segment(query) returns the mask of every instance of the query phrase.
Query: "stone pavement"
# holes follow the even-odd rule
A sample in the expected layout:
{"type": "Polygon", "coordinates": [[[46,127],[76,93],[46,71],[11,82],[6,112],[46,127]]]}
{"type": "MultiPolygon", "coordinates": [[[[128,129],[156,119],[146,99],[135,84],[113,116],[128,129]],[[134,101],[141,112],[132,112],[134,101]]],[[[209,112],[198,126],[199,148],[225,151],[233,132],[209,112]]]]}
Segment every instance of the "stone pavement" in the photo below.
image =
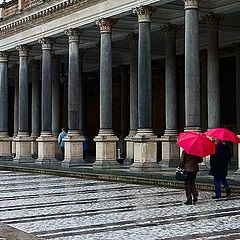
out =
{"type": "Polygon", "coordinates": [[[223,198],[219,200],[211,200],[212,192],[200,191],[199,200],[196,205],[187,206],[183,204],[185,200],[184,190],[180,189],[121,183],[115,183],[108,181],[99,181],[75,178],[7,171],[0,171],[0,222],[14,228],[0,227],[0,239],[16,239],[23,240],[38,239],[26,234],[26,238],[20,236],[21,234],[28,233],[43,239],[73,240],[77,239],[88,240],[117,240],[126,239],[130,240],[175,239],[240,239],[240,194],[234,194],[229,198],[223,198]],[[9,237],[12,232],[15,236],[9,237]]]}

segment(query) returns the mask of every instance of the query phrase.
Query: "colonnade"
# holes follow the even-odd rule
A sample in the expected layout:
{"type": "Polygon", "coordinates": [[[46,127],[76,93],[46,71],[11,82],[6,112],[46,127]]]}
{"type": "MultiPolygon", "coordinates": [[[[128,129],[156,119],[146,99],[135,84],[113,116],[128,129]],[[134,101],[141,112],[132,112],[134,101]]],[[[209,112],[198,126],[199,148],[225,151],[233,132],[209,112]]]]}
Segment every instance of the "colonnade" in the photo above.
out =
{"type": "MultiPolygon", "coordinates": [[[[129,108],[130,122],[129,134],[125,136],[126,152],[125,164],[130,164],[130,171],[156,171],[160,169],[157,163],[157,144],[160,140],[162,144],[162,155],[161,168],[168,168],[179,160],[179,148],[175,145],[179,131],[178,126],[177,77],[176,72],[176,36],[179,26],[171,24],[164,25],[162,29],[165,33],[166,46],[165,89],[166,128],[163,136],[159,138],[153,133],[152,118],[152,82],[151,51],[151,19],[156,9],[149,6],[141,6],[134,9],[133,13],[138,17],[138,34],[129,34],[130,52],[130,104],[129,108]]],[[[15,80],[14,129],[14,138],[9,138],[8,133],[8,97],[7,93],[8,81],[8,52],[0,52],[0,101],[2,106],[0,110],[0,155],[2,159],[11,159],[13,141],[16,147],[16,154],[13,160],[20,163],[25,162],[50,163],[55,162],[56,144],[56,138],[59,126],[59,79],[55,76],[59,75],[59,57],[52,54],[53,38],[40,38],[39,43],[42,47],[42,55],[41,108],[39,101],[39,75],[33,74],[32,80],[32,132],[30,137],[28,130],[28,86],[29,74],[28,67],[29,47],[26,45],[16,46],[19,53],[19,77],[15,80]],[[36,161],[32,158],[33,149],[37,149],[38,157],[36,161]],[[41,115],[41,129],[39,129],[40,117],[41,115]]],[[[96,161],[93,168],[117,168],[116,153],[118,138],[114,133],[112,123],[112,31],[116,23],[115,18],[101,18],[96,23],[99,28],[101,37],[100,48],[100,119],[98,135],[93,139],[96,143],[96,161]]],[[[81,89],[83,84],[81,76],[79,44],[81,33],[77,28],[69,28],[64,33],[68,36],[69,50],[68,83],[68,134],[65,138],[65,153],[62,166],[77,166],[85,163],[83,157],[83,143],[85,139],[82,132],[83,104],[81,89]]],[[[185,131],[202,131],[201,124],[201,92],[198,23],[198,0],[184,0],[185,18],[185,131]]],[[[220,94],[218,52],[218,30],[221,16],[210,14],[203,17],[202,21],[207,24],[208,29],[207,74],[207,128],[220,127],[220,94]]],[[[237,65],[237,95],[239,91],[239,47],[236,53],[237,65]]],[[[240,114],[239,101],[237,99],[237,123],[239,131],[240,114]]],[[[33,72],[37,72],[40,65],[38,61],[32,61],[33,72]]]]}

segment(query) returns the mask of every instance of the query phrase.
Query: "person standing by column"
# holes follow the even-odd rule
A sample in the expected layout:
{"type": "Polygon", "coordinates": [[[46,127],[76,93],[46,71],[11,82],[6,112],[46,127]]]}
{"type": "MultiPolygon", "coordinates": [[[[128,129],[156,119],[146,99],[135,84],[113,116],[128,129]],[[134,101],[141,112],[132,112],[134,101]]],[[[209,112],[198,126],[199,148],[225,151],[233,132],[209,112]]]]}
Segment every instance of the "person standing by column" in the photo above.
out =
{"type": "Polygon", "coordinates": [[[66,138],[67,134],[67,133],[63,127],[61,130],[61,132],[58,137],[58,143],[61,149],[63,155],[64,157],[64,140],[63,140],[65,136],[66,138]]]}
{"type": "Polygon", "coordinates": [[[213,139],[216,144],[216,152],[215,154],[210,156],[210,175],[213,175],[214,179],[213,180],[215,188],[215,194],[212,199],[218,199],[222,197],[221,192],[221,183],[222,183],[226,191],[226,197],[230,196],[231,192],[230,188],[229,187],[228,182],[226,178],[228,173],[228,166],[231,160],[231,153],[229,148],[224,142],[217,139],[213,139]]]}

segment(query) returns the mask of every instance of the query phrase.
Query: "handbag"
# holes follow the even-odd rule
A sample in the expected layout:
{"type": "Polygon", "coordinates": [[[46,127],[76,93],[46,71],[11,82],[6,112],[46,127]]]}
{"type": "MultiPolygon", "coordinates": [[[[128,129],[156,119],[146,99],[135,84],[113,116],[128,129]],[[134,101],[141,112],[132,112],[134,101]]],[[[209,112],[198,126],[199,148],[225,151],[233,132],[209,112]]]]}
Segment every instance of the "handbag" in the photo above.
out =
{"type": "Polygon", "coordinates": [[[176,169],[175,179],[178,181],[185,181],[187,177],[187,173],[186,170],[182,169],[179,167],[176,169]]]}

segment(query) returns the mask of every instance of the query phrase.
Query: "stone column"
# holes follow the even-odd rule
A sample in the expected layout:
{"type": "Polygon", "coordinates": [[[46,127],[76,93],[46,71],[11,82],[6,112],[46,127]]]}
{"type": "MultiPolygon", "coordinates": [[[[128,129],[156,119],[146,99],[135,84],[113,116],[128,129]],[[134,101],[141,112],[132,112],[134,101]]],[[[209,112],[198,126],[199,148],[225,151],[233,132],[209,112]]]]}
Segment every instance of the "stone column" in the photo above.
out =
{"type": "Polygon", "coordinates": [[[14,141],[14,138],[17,136],[18,132],[19,115],[18,110],[19,112],[19,65],[16,65],[14,69],[15,69],[14,74],[15,72],[15,77],[14,82],[15,80],[14,87],[14,130],[12,144],[12,156],[15,157],[16,155],[16,141],[14,141]]]}
{"type": "Polygon", "coordinates": [[[138,59],[138,126],[137,133],[133,139],[134,145],[134,163],[130,167],[130,171],[139,171],[150,172],[159,171],[159,166],[157,163],[157,142],[159,139],[153,134],[152,125],[152,96],[151,55],[151,19],[152,15],[155,10],[154,8],[147,6],[142,6],[133,10],[134,14],[138,14],[139,32],[138,59]]]}
{"type": "Polygon", "coordinates": [[[219,69],[219,59],[218,55],[219,35],[219,23],[221,19],[220,15],[216,15],[210,14],[211,15],[206,15],[202,18],[203,22],[207,23],[208,29],[208,80],[207,84],[208,102],[208,129],[220,127],[220,92],[219,69]]]}
{"type": "Polygon", "coordinates": [[[83,144],[84,138],[79,129],[79,105],[82,106],[82,101],[80,102],[80,86],[79,82],[80,72],[79,63],[80,59],[79,52],[79,43],[80,33],[78,29],[69,29],[64,32],[69,38],[69,66],[68,71],[69,69],[68,78],[68,133],[64,140],[64,160],[61,166],[77,166],[85,163],[83,156],[83,144]]]}
{"type": "Polygon", "coordinates": [[[162,146],[162,159],[160,163],[162,168],[177,167],[179,160],[179,148],[176,144],[177,139],[178,135],[178,107],[177,90],[176,67],[176,33],[180,26],[169,24],[167,24],[162,27],[162,29],[165,33],[166,51],[165,76],[165,101],[166,123],[166,129],[164,134],[161,138],[162,146]]]}
{"type": "Polygon", "coordinates": [[[19,58],[20,56],[19,63],[19,117],[18,134],[14,140],[15,142],[16,140],[16,155],[14,159],[14,161],[21,163],[24,162],[33,162],[33,159],[31,153],[31,146],[32,138],[29,137],[28,120],[28,109],[29,105],[28,100],[28,77],[29,79],[28,70],[28,57],[29,51],[28,46],[24,45],[20,45],[15,48],[19,51],[19,58]]]}
{"type": "Polygon", "coordinates": [[[36,60],[32,60],[32,76],[31,74],[32,82],[32,122],[32,131],[31,136],[33,140],[31,144],[31,152],[34,157],[36,157],[38,154],[38,144],[36,140],[39,136],[40,132],[40,62],[36,60]]]}
{"type": "Polygon", "coordinates": [[[55,155],[55,144],[56,140],[52,134],[52,51],[53,39],[49,38],[42,38],[38,40],[42,47],[42,91],[41,124],[41,131],[40,135],[37,139],[38,145],[38,158],[35,163],[47,164],[56,162],[55,155]]]}
{"type": "Polygon", "coordinates": [[[52,70],[52,132],[53,136],[55,139],[55,155],[56,159],[61,160],[63,159],[62,153],[57,141],[58,135],[62,127],[60,127],[60,80],[60,56],[58,55],[53,54],[52,57],[52,65],[53,63],[52,70]]]}
{"type": "Polygon", "coordinates": [[[128,96],[129,96],[127,84],[128,84],[128,71],[127,66],[123,65],[121,65],[120,68],[120,78],[121,100],[121,117],[120,121],[121,125],[121,131],[119,140],[118,144],[118,148],[120,149],[121,154],[121,158],[125,158],[126,154],[126,148],[124,138],[127,136],[128,132],[128,108],[128,96]]]}
{"type": "Polygon", "coordinates": [[[133,138],[136,134],[137,132],[138,120],[138,112],[137,114],[138,108],[138,95],[137,91],[138,87],[137,80],[138,82],[138,41],[137,34],[133,33],[128,35],[128,37],[130,45],[130,128],[128,136],[125,138],[126,144],[126,159],[124,160],[124,164],[129,165],[133,163],[134,159],[134,147],[133,138]]]}
{"type": "Polygon", "coordinates": [[[112,28],[115,23],[114,19],[108,18],[106,19],[101,19],[96,22],[100,29],[101,36],[100,57],[100,127],[99,134],[93,139],[96,143],[96,161],[93,167],[102,169],[109,168],[115,168],[119,166],[116,160],[116,145],[118,138],[113,134],[112,125],[112,53],[111,38],[112,28]]]}
{"type": "MultiPolygon", "coordinates": [[[[240,100],[238,96],[239,96],[240,90],[240,43],[236,43],[238,44],[234,44],[235,49],[236,53],[236,109],[237,133],[237,134],[240,139],[240,100]]],[[[236,172],[235,173],[235,179],[239,181],[240,179],[240,143],[232,145],[235,147],[237,147],[237,151],[238,155],[237,154],[238,164],[238,168],[236,172]]]]}
{"type": "Polygon", "coordinates": [[[206,49],[202,49],[201,51],[200,49],[200,73],[201,91],[201,123],[202,131],[206,131],[207,129],[208,124],[207,113],[207,51],[206,49]]]}
{"type": "Polygon", "coordinates": [[[0,160],[12,160],[11,153],[11,139],[8,134],[8,56],[7,52],[0,52],[0,107],[0,156],[0,160]]]}
{"type": "Polygon", "coordinates": [[[199,0],[184,0],[185,8],[185,131],[201,131],[200,122],[200,84],[199,63],[199,58],[198,23],[198,6],[199,0]]]}

